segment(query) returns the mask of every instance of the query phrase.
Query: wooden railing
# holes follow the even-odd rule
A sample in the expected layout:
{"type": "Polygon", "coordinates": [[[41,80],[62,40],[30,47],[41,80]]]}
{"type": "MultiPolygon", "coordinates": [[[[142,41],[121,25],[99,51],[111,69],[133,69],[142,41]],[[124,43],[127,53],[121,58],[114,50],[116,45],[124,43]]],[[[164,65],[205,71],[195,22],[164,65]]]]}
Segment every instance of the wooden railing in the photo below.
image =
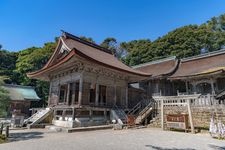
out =
{"type": "MultiPolygon", "coordinates": [[[[164,103],[179,103],[181,106],[183,102],[184,104],[188,98],[189,100],[190,98],[190,105],[193,107],[199,107],[210,106],[219,105],[218,99],[217,101],[214,97],[214,96],[209,94],[205,95],[195,94],[191,94],[193,95],[186,95],[170,96],[153,96],[153,99],[156,101],[157,105],[155,105],[159,108],[160,108],[161,100],[164,100],[164,103]]],[[[222,102],[220,105],[224,105],[222,102]]],[[[171,105],[167,105],[168,108],[171,105]]]]}

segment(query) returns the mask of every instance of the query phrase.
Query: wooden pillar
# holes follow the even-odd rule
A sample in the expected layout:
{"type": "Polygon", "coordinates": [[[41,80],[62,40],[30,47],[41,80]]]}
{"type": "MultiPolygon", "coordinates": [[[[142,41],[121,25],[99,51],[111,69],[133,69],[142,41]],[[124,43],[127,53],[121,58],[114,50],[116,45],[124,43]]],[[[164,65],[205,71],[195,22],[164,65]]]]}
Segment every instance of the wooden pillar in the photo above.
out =
{"type": "Polygon", "coordinates": [[[194,80],[193,85],[193,92],[196,93],[197,93],[196,84],[194,80]]]}
{"type": "Polygon", "coordinates": [[[104,113],[104,118],[106,122],[107,120],[107,110],[105,108],[104,113]]]}
{"type": "Polygon", "coordinates": [[[161,100],[161,127],[163,131],[164,129],[164,102],[162,98],[161,100]]]}
{"type": "Polygon", "coordinates": [[[128,83],[125,88],[125,95],[126,93],[125,98],[125,105],[127,109],[128,107],[128,83]]]}
{"type": "Polygon", "coordinates": [[[63,110],[62,116],[62,120],[65,121],[66,110],[63,110]]]}
{"type": "Polygon", "coordinates": [[[80,77],[79,84],[79,90],[78,101],[78,105],[81,106],[82,104],[82,99],[83,85],[83,73],[80,77]]]}
{"type": "Polygon", "coordinates": [[[90,120],[92,120],[93,114],[93,110],[91,108],[89,111],[89,116],[90,120]]]}
{"type": "Polygon", "coordinates": [[[99,104],[99,86],[98,81],[97,79],[96,88],[96,92],[95,90],[96,94],[95,101],[95,105],[98,106],[99,104]]]}
{"type": "Polygon", "coordinates": [[[186,93],[187,94],[189,94],[188,87],[188,81],[185,81],[186,93]]]}
{"type": "Polygon", "coordinates": [[[75,81],[72,85],[72,105],[76,104],[75,103],[75,92],[76,88],[75,90],[76,86],[76,82],[75,81]]]}
{"type": "Polygon", "coordinates": [[[72,107],[72,120],[75,120],[75,107],[72,107]]]}
{"type": "Polygon", "coordinates": [[[57,110],[53,110],[53,119],[56,120],[57,110]]]}
{"type": "Polygon", "coordinates": [[[190,107],[191,103],[190,99],[188,99],[187,102],[188,111],[190,124],[191,126],[191,132],[194,133],[195,133],[194,128],[192,115],[191,110],[191,105],[190,107]]]}
{"type": "Polygon", "coordinates": [[[210,80],[212,92],[212,93],[210,94],[215,95],[215,93],[214,82],[212,78],[210,80]]]}
{"type": "Polygon", "coordinates": [[[71,87],[69,82],[67,85],[67,92],[66,101],[66,105],[69,105],[70,93],[70,89],[71,87]]]}
{"type": "Polygon", "coordinates": [[[117,97],[116,87],[116,83],[115,79],[113,84],[114,88],[114,105],[116,105],[117,97]]]}
{"type": "Polygon", "coordinates": [[[52,81],[50,80],[49,92],[48,103],[48,108],[50,106],[51,102],[52,88],[52,81]]]}

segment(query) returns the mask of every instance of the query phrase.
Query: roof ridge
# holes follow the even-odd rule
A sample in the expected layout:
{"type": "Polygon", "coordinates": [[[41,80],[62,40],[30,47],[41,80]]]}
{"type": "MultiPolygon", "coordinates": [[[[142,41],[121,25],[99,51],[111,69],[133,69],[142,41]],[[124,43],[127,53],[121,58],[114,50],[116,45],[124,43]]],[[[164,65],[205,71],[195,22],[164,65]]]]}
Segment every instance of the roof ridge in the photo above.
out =
{"type": "Polygon", "coordinates": [[[224,54],[225,53],[225,49],[222,49],[218,50],[206,53],[202,54],[189,57],[185,58],[183,58],[182,57],[181,62],[185,62],[193,60],[200,59],[208,57],[215,56],[220,54],[224,54]]]}
{"type": "Polygon", "coordinates": [[[99,45],[88,41],[80,38],[80,37],[74,35],[63,30],[61,30],[63,34],[63,35],[66,39],[67,37],[82,43],[92,47],[97,48],[97,49],[107,53],[112,54],[112,52],[110,50],[99,45]]]}
{"type": "Polygon", "coordinates": [[[27,86],[14,84],[4,84],[3,86],[11,87],[22,88],[27,88],[34,89],[34,87],[32,86],[27,86]]]}
{"type": "Polygon", "coordinates": [[[176,59],[176,56],[172,56],[168,57],[156,60],[141,64],[133,66],[131,67],[135,69],[136,68],[143,67],[149,65],[156,64],[167,61],[174,60],[176,59]]]}

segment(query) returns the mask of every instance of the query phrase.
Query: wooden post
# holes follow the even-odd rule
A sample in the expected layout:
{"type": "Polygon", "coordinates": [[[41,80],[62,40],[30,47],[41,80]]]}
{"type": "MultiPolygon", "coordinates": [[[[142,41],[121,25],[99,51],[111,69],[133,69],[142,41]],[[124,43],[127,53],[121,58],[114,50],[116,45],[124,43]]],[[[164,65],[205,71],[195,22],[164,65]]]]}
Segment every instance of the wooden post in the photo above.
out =
{"type": "Polygon", "coordinates": [[[73,82],[72,85],[72,100],[71,105],[74,105],[75,103],[75,92],[76,82],[73,82]]]}
{"type": "Polygon", "coordinates": [[[194,128],[192,115],[191,110],[191,105],[190,107],[191,104],[190,99],[187,99],[187,105],[188,109],[189,119],[191,127],[191,132],[194,133],[195,133],[194,128]]]}
{"type": "Polygon", "coordinates": [[[0,131],[0,135],[2,135],[3,129],[3,123],[1,123],[0,131]]]}
{"type": "Polygon", "coordinates": [[[164,103],[162,98],[161,100],[161,127],[163,131],[164,129],[164,103]]]}
{"type": "Polygon", "coordinates": [[[8,139],[9,135],[9,128],[8,124],[5,128],[5,135],[8,139]]]}
{"type": "Polygon", "coordinates": [[[72,107],[72,120],[75,120],[75,107],[72,107]]]}
{"type": "MultiPolygon", "coordinates": [[[[49,107],[51,102],[52,88],[52,81],[50,79],[49,91],[48,104],[49,107]]],[[[33,112],[32,113],[33,115],[33,112]]]]}
{"type": "Polygon", "coordinates": [[[89,117],[92,122],[93,113],[93,110],[91,108],[89,111],[89,117]]]}
{"type": "Polygon", "coordinates": [[[189,93],[188,88],[188,83],[189,82],[185,81],[186,93],[187,95],[189,93]]]}
{"type": "Polygon", "coordinates": [[[116,105],[117,96],[116,87],[116,81],[114,79],[114,86],[113,84],[114,88],[114,105],[116,105]]]}
{"type": "Polygon", "coordinates": [[[70,93],[70,89],[71,87],[69,82],[67,85],[67,93],[66,100],[66,104],[69,105],[70,93]]]}
{"type": "Polygon", "coordinates": [[[95,105],[98,106],[99,104],[99,86],[98,81],[97,79],[96,88],[96,92],[95,90],[96,94],[95,101],[95,105]]]}
{"type": "Polygon", "coordinates": [[[104,113],[104,118],[106,122],[107,120],[107,110],[105,108],[104,113]]]}
{"type": "Polygon", "coordinates": [[[65,121],[66,110],[67,109],[63,110],[62,116],[62,120],[65,121]]]}
{"type": "Polygon", "coordinates": [[[215,95],[215,91],[213,79],[211,77],[210,80],[212,92],[212,93],[210,94],[215,95]]]}
{"type": "Polygon", "coordinates": [[[126,96],[125,101],[126,108],[128,108],[128,84],[125,88],[125,92],[126,96]]]}
{"type": "Polygon", "coordinates": [[[83,74],[81,74],[79,82],[79,90],[78,101],[78,105],[81,106],[82,104],[82,99],[83,85],[83,74]]]}

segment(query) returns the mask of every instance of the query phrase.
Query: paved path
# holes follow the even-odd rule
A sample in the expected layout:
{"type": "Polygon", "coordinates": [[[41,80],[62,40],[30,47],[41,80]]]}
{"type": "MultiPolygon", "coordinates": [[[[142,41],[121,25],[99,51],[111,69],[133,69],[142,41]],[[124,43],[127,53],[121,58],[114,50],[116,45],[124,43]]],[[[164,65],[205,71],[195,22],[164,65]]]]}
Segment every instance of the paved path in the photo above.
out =
{"type": "Polygon", "coordinates": [[[119,130],[115,131],[110,129],[111,130],[104,130],[83,132],[69,133],[56,133],[51,131],[38,129],[34,130],[14,131],[12,132],[21,132],[19,133],[11,133],[12,138],[12,142],[0,145],[0,150],[152,150],[193,150],[197,149],[202,150],[206,150],[210,149],[215,150],[221,150],[225,149],[225,140],[219,140],[213,139],[207,134],[196,134],[184,133],[168,131],[162,131],[159,129],[151,129],[147,128],[145,129],[139,129],[119,130]]]}

